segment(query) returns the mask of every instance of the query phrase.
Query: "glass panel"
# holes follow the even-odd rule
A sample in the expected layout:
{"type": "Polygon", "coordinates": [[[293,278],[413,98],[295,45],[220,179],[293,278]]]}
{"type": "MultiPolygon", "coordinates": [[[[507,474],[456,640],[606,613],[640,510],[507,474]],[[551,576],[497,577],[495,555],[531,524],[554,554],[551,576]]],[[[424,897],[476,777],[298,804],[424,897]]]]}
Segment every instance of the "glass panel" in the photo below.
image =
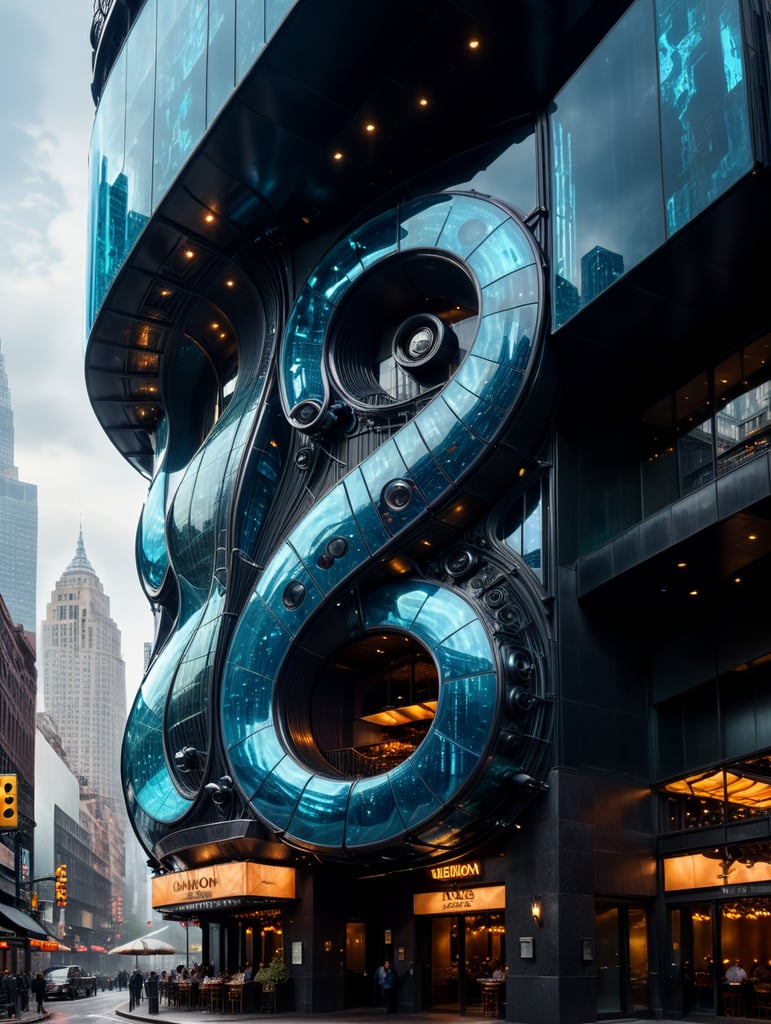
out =
{"type": "Polygon", "coordinates": [[[430,790],[443,802],[451,798],[469,778],[479,761],[476,756],[440,734],[432,732],[412,757],[413,766],[423,779],[430,790]]]}
{"type": "Polygon", "coordinates": [[[675,394],[675,415],[679,437],[677,445],[681,496],[714,479],[711,410],[708,377],[706,372],[696,376],[675,394]]]}
{"type": "Polygon", "coordinates": [[[431,791],[417,773],[411,763],[407,760],[391,772],[389,776],[396,803],[406,828],[420,824],[433,814],[440,810],[441,804],[437,797],[431,791]]]}
{"type": "Polygon", "coordinates": [[[714,946],[712,908],[710,904],[697,904],[691,907],[691,916],[693,936],[693,955],[696,1011],[714,1011],[714,987],[716,975],[713,953],[714,946]]]}
{"type": "Polygon", "coordinates": [[[648,1007],[648,966],[647,914],[643,908],[631,907],[627,910],[629,956],[629,969],[631,1004],[628,1009],[633,1012],[646,1011],[648,1007]]]}
{"type": "Polygon", "coordinates": [[[321,368],[323,347],[326,328],[334,307],[306,287],[293,310],[285,333],[281,365],[282,384],[290,409],[300,402],[312,398],[323,401],[325,390],[321,368]]]}
{"type": "Polygon", "coordinates": [[[473,436],[467,428],[452,412],[441,397],[433,402],[428,410],[419,414],[414,421],[429,449],[445,474],[452,480],[460,479],[468,466],[472,465],[485,445],[481,439],[473,436]]]}
{"type": "Polygon", "coordinates": [[[236,0],[236,77],[239,82],[252,65],[264,46],[265,38],[264,0],[236,0]]]}
{"type": "Polygon", "coordinates": [[[643,413],[641,428],[642,483],[643,493],[643,515],[647,516],[671,503],[679,496],[678,487],[676,445],[676,433],[671,395],[668,395],[643,413]]]}
{"type": "Polygon", "coordinates": [[[453,189],[468,189],[504,200],[522,211],[529,211],[535,208],[537,201],[535,132],[531,130],[528,137],[510,146],[499,156],[489,161],[487,165],[468,180],[454,184],[453,189]]]}
{"type": "Polygon", "coordinates": [[[385,838],[391,838],[403,832],[404,826],[389,786],[380,777],[373,779],[362,779],[357,781],[351,793],[346,826],[346,846],[351,847],[377,842],[385,838]]]}
{"type": "Polygon", "coordinates": [[[541,489],[539,484],[527,490],[525,497],[525,518],[523,536],[523,559],[541,581],[543,581],[543,562],[542,558],[543,528],[541,489]]]}
{"type": "Polygon", "coordinates": [[[258,801],[261,813],[276,827],[283,829],[287,828],[294,809],[308,780],[308,771],[287,756],[276,767],[260,787],[254,798],[258,801]]]}
{"type": "Polygon", "coordinates": [[[295,549],[322,592],[327,593],[351,572],[352,567],[362,564],[368,559],[368,551],[352,517],[352,510],[346,498],[345,488],[336,487],[325,496],[306,514],[301,523],[288,539],[288,543],[295,549]],[[326,545],[332,537],[345,538],[346,547],[344,554],[338,557],[330,557],[326,551],[326,545]]]}
{"type": "Polygon", "coordinates": [[[364,974],[367,968],[366,943],[366,930],[363,922],[346,922],[346,959],[345,966],[347,971],[364,974]]]}
{"type": "Polygon", "coordinates": [[[266,16],[266,34],[269,39],[279,26],[289,9],[293,6],[294,0],[265,0],[266,16]]]}
{"type": "Polygon", "coordinates": [[[659,56],[662,159],[668,233],[674,232],[708,205],[751,168],[752,162],[739,7],[737,0],[657,0],[656,9],[659,56]]]}
{"type": "Polygon", "coordinates": [[[146,4],[129,35],[126,46],[127,79],[125,121],[126,135],[125,147],[126,155],[124,168],[127,184],[127,238],[126,255],[131,248],[149,219],[152,211],[153,117],[155,86],[155,59],[156,3],[152,0],[146,4]]]}
{"type": "Polygon", "coordinates": [[[438,468],[414,422],[410,423],[400,429],[393,442],[396,446],[404,463],[410,467],[411,476],[429,503],[437,499],[447,491],[450,482],[438,468]]]}
{"type": "Polygon", "coordinates": [[[616,907],[597,908],[595,919],[597,962],[597,1013],[617,1013],[621,1011],[622,960],[619,939],[619,913],[616,907]]]}
{"type": "Polygon", "coordinates": [[[490,732],[489,723],[494,715],[497,693],[497,684],[495,675],[488,675],[446,683],[441,688],[440,700],[434,722],[434,728],[445,736],[475,753],[481,753],[489,739],[490,732]]]}
{"type": "Polygon", "coordinates": [[[157,204],[165,195],[181,167],[203,134],[206,126],[206,50],[208,27],[208,5],[206,0],[163,0],[158,9],[154,143],[153,204],[157,204]]]}
{"type": "MultiPolygon", "coordinates": [[[[437,241],[437,247],[451,250],[462,258],[468,261],[470,254],[482,246],[499,225],[509,218],[504,210],[489,203],[482,204],[475,198],[459,196],[453,198],[452,205],[437,241]]],[[[498,264],[499,268],[497,276],[511,268],[511,257],[498,264]]]]}
{"type": "Polygon", "coordinates": [[[348,794],[352,783],[314,777],[308,783],[291,819],[290,828],[293,836],[302,841],[306,841],[315,847],[324,846],[335,848],[342,847],[344,836],[344,822],[348,794]]]}
{"type": "Polygon", "coordinates": [[[378,550],[390,538],[376,510],[359,468],[357,468],[344,479],[344,486],[355,518],[363,537],[365,538],[371,552],[378,550]]]}
{"type": "Polygon", "coordinates": [[[110,285],[125,257],[126,242],[127,185],[124,171],[124,150],[126,87],[126,61],[125,49],[116,62],[104,91],[93,129],[89,162],[89,205],[87,309],[86,313],[87,329],[91,327],[110,285]]]}
{"type": "Polygon", "coordinates": [[[554,322],[558,327],[622,273],[632,267],[665,240],[659,153],[656,48],[651,7],[646,3],[636,3],[629,10],[556,98],[551,123],[553,168],[552,175],[553,211],[554,322]]]}
{"type": "Polygon", "coordinates": [[[211,124],[235,86],[235,0],[209,0],[209,25],[207,79],[207,96],[206,117],[207,125],[211,124]]]}
{"type": "Polygon", "coordinates": [[[165,474],[161,473],[153,482],[140,518],[137,537],[137,558],[138,568],[142,578],[151,592],[156,592],[163,581],[168,565],[168,552],[166,547],[165,530],[165,474]]]}
{"type": "Polygon", "coordinates": [[[387,499],[387,488],[390,482],[407,477],[408,472],[395,443],[391,440],[380,447],[375,455],[363,463],[360,467],[373,503],[379,510],[387,529],[394,534],[416,519],[425,509],[425,502],[415,488],[412,489],[412,496],[405,505],[397,507],[393,502],[389,505],[387,499]]]}
{"type": "Polygon", "coordinates": [[[719,474],[725,473],[751,458],[768,451],[771,420],[771,382],[768,381],[721,405],[715,419],[716,447],[719,474]]]}
{"type": "Polygon", "coordinates": [[[202,620],[179,664],[170,693],[165,718],[167,725],[166,739],[174,767],[181,773],[175,777],[179,787],[196,792],[203,779],[206,752],[209,745],[209,718],[208,713],[211,666],[220,630],[221,621],[220,617],[225,595],[224,590],[214,588],[202,620]],[[175,756],[186,748],[193,748],[194,754],[180,765],[175,756]]]}

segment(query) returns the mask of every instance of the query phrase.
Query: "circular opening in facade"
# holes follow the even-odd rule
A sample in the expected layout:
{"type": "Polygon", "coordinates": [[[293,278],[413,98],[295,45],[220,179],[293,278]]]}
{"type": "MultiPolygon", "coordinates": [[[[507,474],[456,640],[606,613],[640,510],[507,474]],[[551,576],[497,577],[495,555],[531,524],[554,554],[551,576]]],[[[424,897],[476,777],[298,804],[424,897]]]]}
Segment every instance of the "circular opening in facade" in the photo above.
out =
{"type": "Polygon", "coordinates": [[[412,637],[394,632],[379,632],[351,642],[331,656],[313,684],[310,700],[296,700],[287,722],[289,733],[306,761],[310,760],[317,769],[355,778],[375,776],[393,768],[413,753],[424,739],[434,718],[438,696],[438,674],[434,661],[426,648],[412,637]]]}
{"type": "Polygon", "coordinates": [[[476,331],[479,300],[476,282],[468,269],[446,253],[417,251],[393,255],[376,264],[351,287],[335,313],[329,332],[329,371],[337,386],[354,408],[361,410],[387,407],[410,402],[450,379],[471,345],[476,331]]]}

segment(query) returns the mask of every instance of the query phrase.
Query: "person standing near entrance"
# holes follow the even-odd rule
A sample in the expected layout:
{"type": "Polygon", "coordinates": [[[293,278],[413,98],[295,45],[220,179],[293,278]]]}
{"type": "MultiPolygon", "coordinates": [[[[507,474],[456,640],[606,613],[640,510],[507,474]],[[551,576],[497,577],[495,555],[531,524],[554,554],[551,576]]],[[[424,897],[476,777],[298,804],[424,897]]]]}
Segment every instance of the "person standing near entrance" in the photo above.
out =
{"type": "Polygon", "coordinates": [[[385,960],[383,964],[378,967],[375,973],[375,981],[379,991],[381,1008],[384,1013],[392,1013],[396,1012],[396,973],[389,961],[385,960]]]}
{"type": "Polygon", "coordinates": [[[46,992],[46,982],[44,974],[39,971],[31,981],[30,985],[31,991],[36,1000],[36,1010],[39,1014],[45,1012],[44,1004],[44,1000],[46,992]]]}

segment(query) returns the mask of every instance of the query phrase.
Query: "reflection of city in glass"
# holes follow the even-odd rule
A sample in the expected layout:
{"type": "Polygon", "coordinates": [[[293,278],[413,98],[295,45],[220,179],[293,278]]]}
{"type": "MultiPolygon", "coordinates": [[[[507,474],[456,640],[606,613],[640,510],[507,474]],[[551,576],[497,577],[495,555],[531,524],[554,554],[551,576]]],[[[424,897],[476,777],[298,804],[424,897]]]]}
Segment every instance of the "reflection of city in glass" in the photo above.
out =
{"type": "Polygon", "coordinates": [[[649,514],[680,496],[685,495],[768,450],[771,416],[771,338],[764,336],[727,358],[710,372],[703,371],[680,388],[648,409],[643,416],[643,483],[645,515],[649,514]]]}
{"type": "Polygon", "coordinates": [[[752,167],[744,68],[742,63],[740,14],[737,0],[724,0],[717,4],[694,0],[638,0],[557,96],[551,121],[552,149],[554,308],[555,327],[563,324],[616,279],[655,250],[669,234],[682,227],[752,167]],[[602,266],[599,253],[613,254],[602,266]]]}
{"type": "Polygon", "coordinates": [[[147,0],[109,77],[96,112],[90,152],[90,199],[91,221],[88,232],[86,331],[90,331],[107,291],[153,211],[245,72],[249,69],[295,0],[272,0],[265,15],[261,5],[236,4],[236,0],[181,0],[173,5],[147,0]]]}

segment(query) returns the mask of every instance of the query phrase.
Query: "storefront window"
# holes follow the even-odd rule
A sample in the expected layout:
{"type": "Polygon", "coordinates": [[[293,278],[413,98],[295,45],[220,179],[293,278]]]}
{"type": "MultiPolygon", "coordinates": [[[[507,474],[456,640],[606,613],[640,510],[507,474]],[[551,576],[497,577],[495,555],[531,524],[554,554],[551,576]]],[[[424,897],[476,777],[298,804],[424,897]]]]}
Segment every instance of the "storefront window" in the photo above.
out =
{"type": "Polygon", "coordinates": [[[700,373],[675,392],[661,398],[644,412],[641,418],[641,475],[643,494],[643,514],[647,516],[749,460],[768,451],[771,434],[771,335],[765,335],[720,361],[713,369],[700,373]]]}
{"type": "Polygon", "coordinates": [[[771,814],[771,757],[766,755],[733,764],[725,768],[709,770],[684,777],[665,784],[661,789],[667,795],[668,830],[694,829],[751,819],[771,814]]]}

